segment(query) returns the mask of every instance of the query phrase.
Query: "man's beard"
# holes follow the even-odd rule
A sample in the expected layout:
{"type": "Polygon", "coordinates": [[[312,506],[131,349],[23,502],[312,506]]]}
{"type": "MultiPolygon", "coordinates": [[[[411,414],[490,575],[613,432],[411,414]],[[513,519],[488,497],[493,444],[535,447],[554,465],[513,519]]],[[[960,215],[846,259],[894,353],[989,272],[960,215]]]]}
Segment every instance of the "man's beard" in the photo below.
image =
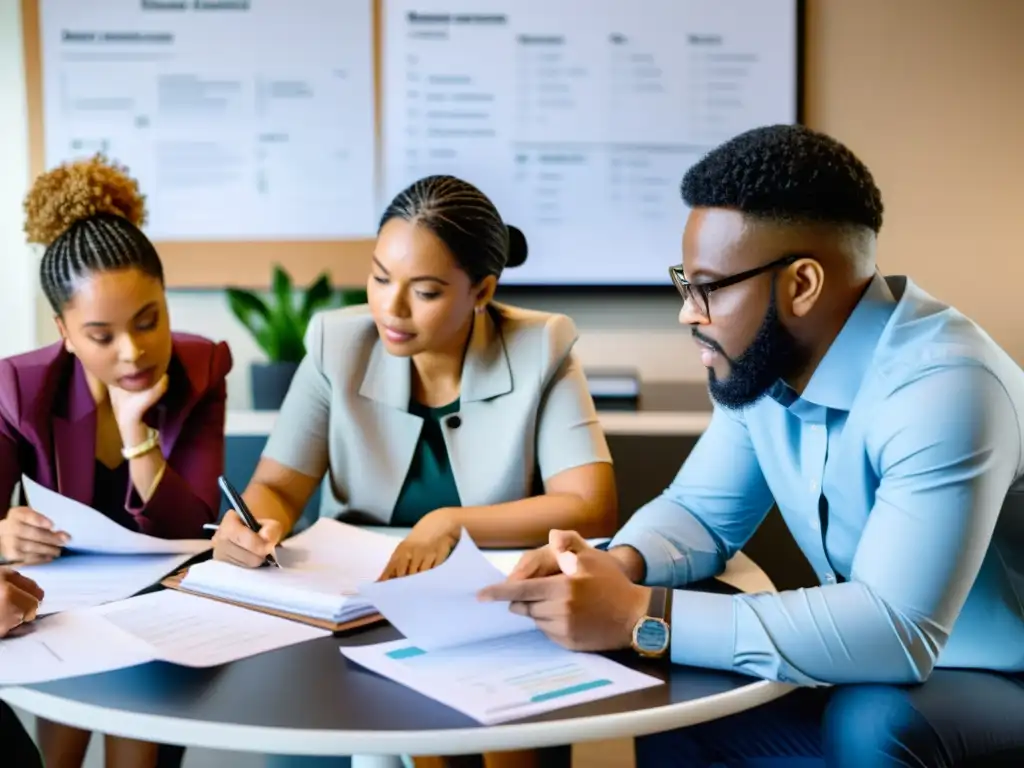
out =
{"type": "Polygon", "coordinates": [[[737,409],[754,403],[766,394],[776,382],[799,373],[807,361],[807,354],[793,335],[784,326],[779,319],[773,290],[767,311],[754,339],[745,351],[735,359],[729,358],[718,344],[699,333],[695,326],[692,330],[693,335],[702,342],[711,347],[726,359],[729,364],[729,374],[723,379],[718,379],[713,368],[708,369],[710,395],[717,403],[726,408],[737,409]]]}

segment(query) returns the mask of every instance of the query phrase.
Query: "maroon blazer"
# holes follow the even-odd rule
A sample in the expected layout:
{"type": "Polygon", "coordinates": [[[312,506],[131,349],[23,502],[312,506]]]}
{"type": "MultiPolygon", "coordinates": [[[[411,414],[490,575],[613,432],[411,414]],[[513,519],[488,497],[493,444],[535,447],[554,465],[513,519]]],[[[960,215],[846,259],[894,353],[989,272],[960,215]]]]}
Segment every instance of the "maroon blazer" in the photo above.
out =
{"type": "MultiPolygon", "coordinates": [[[[144,504],[128,481],[124,510],[135,520],[140,532],[163,538],[201,538],[203,524],[215,521],[220,509],[217,477],[223,472],[226,377],[233,364],[228,345],[192,335],[175,333],[166,395],[145,416],[146,423],[159,430],[167,464],[161,481],[151,499],[144,504]]],[[[0,360],[0,518],[4,517],[14,489],[23,473],[44,486],[90,506],[94,497],[95,468],[96,406],[81,364],[60,342],[37,350],[0,360]]]]}

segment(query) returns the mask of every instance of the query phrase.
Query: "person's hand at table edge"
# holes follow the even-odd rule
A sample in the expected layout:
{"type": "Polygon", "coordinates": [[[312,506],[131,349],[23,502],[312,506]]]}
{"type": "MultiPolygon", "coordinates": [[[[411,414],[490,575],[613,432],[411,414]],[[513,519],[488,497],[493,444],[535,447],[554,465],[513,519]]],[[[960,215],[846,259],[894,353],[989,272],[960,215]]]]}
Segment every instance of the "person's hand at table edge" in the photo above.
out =
{"type": "Polygon", "coordinates": [[[234,510],[229,510],[224,516],[212,540],[214,545],[214,559],[249,568],[259,568],[265,561],[267,556],[273,553],[283,534],[283,529],[279,521],[272,519],[257,519],[262,529],[257,533],[249,529],[234,510]]]}
{"type": "Polygon", "coordinates": [[[444,562],[459,541],[462,529],[448,509],[442,508],[434,511],[421,518],[397,547],[379,578],[381,582],[429,570],[444,562]]]}
{"type": "Polygon", "coordinates": [[[575,532],[553,532],[545,564],[549,567],[552,560],[559,565],[559,573],[530,578],[512,578],[482,590],[479,596],[484,601],[508,601],[512,612],[532,618],[540,630],[552,640],[569,649],[581,651],[604,651],[631,647],[633,628],[647,612],[651,596],[651,589],[633,583],[627,575],[622,561],[611,552],[595,549],[575,532]]]}
{"type": "Polygon", "coordinates": [[[6,568],[0,568],[0,637],[3,637],[16,628],[35,619],[39,605],[44,596],[43,590],[32,580],[6,568]]]}

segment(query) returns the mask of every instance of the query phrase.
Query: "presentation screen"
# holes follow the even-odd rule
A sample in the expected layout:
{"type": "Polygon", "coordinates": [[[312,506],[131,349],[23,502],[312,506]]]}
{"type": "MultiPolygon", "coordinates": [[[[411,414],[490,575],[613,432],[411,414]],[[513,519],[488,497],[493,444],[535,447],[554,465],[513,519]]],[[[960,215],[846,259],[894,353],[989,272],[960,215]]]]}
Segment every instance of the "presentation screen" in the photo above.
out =
{"type": "Polygon", "coordinates": [[[504,219],[524,230],[531,252],[527,263],[502,275],[505,285],[564,286],[645,286],[669,284],[668,267],[679,262],[681,234],[687,212],[678,190],[684,172],[714,146],[754,126],[798,121],[799,0],[477,0],[455,3],[430,0],[383,0],[382,52],[381,205],[416,178],[437,173],[455,174],[479,186],[497,205],[504,219]]]}

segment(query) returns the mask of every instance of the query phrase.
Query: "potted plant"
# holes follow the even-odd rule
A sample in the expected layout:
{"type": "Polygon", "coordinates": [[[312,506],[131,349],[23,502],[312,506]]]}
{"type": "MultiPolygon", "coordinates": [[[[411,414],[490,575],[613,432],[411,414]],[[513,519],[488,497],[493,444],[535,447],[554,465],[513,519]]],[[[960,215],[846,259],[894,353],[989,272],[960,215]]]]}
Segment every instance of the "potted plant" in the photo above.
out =
{"type": "Polygon", "coordinates": [[[237,288],[227,288],[226,293],[230,309],[267,356],[267,362],[254,362],[250,369],[253,408],[257,410],[278,410],[299,364],[305,354],[304,339],[309,323],[316,312],[336,306],[366,303],[366,290],[336,291],[331,285],[328,274],[324,272],[305,290],[295,290],[290,275],[279,265],[274,265],[270,294],[266,298],[253,291],[237,288]]]}

